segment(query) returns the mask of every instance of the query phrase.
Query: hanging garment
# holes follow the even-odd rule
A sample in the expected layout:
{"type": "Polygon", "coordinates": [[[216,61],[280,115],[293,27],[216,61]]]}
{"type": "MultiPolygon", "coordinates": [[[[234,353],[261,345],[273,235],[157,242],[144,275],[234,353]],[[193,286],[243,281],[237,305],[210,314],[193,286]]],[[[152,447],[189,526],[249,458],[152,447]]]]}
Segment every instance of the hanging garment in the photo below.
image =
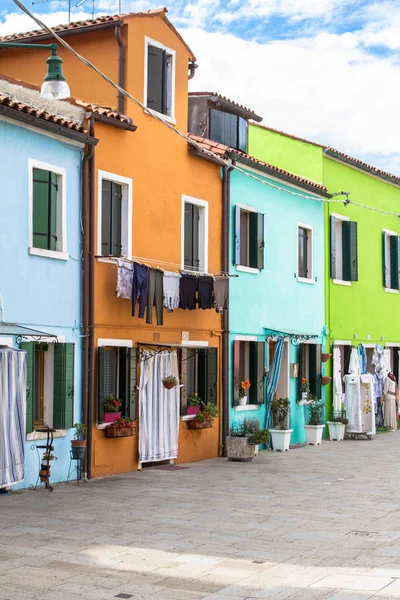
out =
{"type": "Polygon", "coordinates": [[[382,346],[376,343],[374,350],[372,360],[372,365],[374,366],[376,378],[374,379],[375,383],[375,396],[378,398],[382,397],[383,388],[384,370],[384,352],[382,346]]]}
{"type": "Polygon", "coordinates": [[[361,431],[370,435],[375,435],[376,431],[375,414],[374,389],[374,378],[372,374],[361,374],[360,397],[361,419],[361,431]]]}
{"type": "Polygon", "coordinates": [[[274,356],[269,368],[267,375],[266,387],[267,391],[266,410],[266,418],[265,427],[270,429],[273,427],[271,411],[270,409],[272,400],[276,391],[278,384],[282,361],[284,346],[284,339],[280,336],[276,342],[274,356]]]}
{"type": "Polygon", "coordinates": [[[384,365],[383,371],[384,369],[383,375],[383,379],[390,371],[391,373],[391,352],[390,348],[384,348],[383,351],[383,367],[384,365]]]}
{"type": "Polygon", "coordinates": [[[133,270],[133,264],[118,258],[117,286],[117,297],[127,299],[132,299],[133,270]]]}
{"type": "Polygon", "coordinates": [[[179,291],[181,275],[180,273],[164,271],[163,285],[164,289],[164,306],[167,310],[167,312],[171,312],[179,307],[179,291]]]}
{"type": "Polygon", "coordinates": [[[214,295],[213,297],[214,282],[213,277],[205,275],[199,277],[197,282],[198,290],[198,307],[201,309],[211,309],[214,304],[214,295]]]}
{"type": "Polygon", "coordinates": [[[339,347],[334,347],[333,352],[333,375],[334,379],[333,386],[333,405],[334,417],[336,413],[341,414],[341,411],[343,399],[342,375],[341,368],[341,351],[339,347]]]}
{"type": "Polygon", "coordinates": [[[365,348],[362,344],[358,344],[357,351],[360,369],[360,375],[368,373],[367,372],[367,358],[365,348]]]}
{"type": "Polygon", "coordinates": [[[153,305],[155,302],[157,322],[157,325],[163,325],[163,298],[164,294],[163,287],[163,272],[160,270],[151,268],[149,274],[148,290],[147,309],[147,317],[146,321],[148,324],[152,324],[152,319],[153,305]]]}
{"type": "Polygon", "coordinates": [[[24,481],[24,454],[26,419],[27,358],[26,351],[7,348],[0,348],[0,489],[11,486],[24,481]]]}
{"type": "Polygon", "coordinates": [[[379,427],[383,427],[384,425],[383,405],[383,401],[382,398],[376,398],[376,405],[375,416],[376,426],[379,427]]]}
{"type": "Polygon", "coordinates": [[[138,318],[144,318],[144,316],[147,298],[148,285],[149,271],[149,267],[138,263],[134,263],[134,267],[132,289],[132,316],[135,316],[135,310],[136,304],[139,298],[139,311],[138,318]]]}
{"type": "Polygon", "coordinates": [[[352,347],[350,356],[349,365],[349,374],[360,375],[360,366],[358,358],[358,353],[356,348],[352,347]]]}
{"type": "Polygon", "coordinates": [[[187,309],[192,310],[196,309],[196,301],[197,281],[197,277],[193,275],[182,274],[180,281],[180,302],[179,307],[182,309],[187,309]]]}
{"type": "Polygon", "coordinates": [[[170,390],[164,387],[162,381],[164,377],[171,375],[179,379],[177,356],[176,352],[164,352],[158,353],[154,351],[144,353],[140,379],[140,385],[139,458],[140,462],[156,461],[177,458],[180,414],[180,389],[178,385],[170,390]]]}
{"type": "Polygon", "coordinates": [[[227,308],[228,292],[228,287],[229,281],[228,277],[220,276],[215,277],[214,284],[214,288],[215,308],[217,313],[222,314],[223,310],[227,308]]]}
{"type": "Polygon", "coordinates": [[[360,387],[360,375],[349,374],[344,376],[345,384],[345,399],[346,417],[348,420],[347,431],[350,432],[361,433],[361,410],[360,387]]]}
{"type": "Polygon", "coordinates": [[[396,383],[390,377],[386,376],[384,380],[383,397],[384,422],[384,426],[389,428],[392,430],[397,430],[396,398],[396,383]]]}

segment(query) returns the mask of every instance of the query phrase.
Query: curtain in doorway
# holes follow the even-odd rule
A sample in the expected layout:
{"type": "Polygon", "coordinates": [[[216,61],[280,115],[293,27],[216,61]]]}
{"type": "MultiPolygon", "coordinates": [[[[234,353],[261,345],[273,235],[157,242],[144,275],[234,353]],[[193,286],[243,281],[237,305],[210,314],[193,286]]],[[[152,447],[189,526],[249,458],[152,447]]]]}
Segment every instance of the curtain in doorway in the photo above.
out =
{"type": "Polygon", "coordinates": [[[334,416],[341,414],[342,404],[344,398],[343,391],[343,382],[341,368],[341,351],[339,347],[333,347],[333,372],[334,376],[333,387],[333,408],[334,416]]]}
{"type": "Polygon", "coordinates": [[[158,461],[177,458],[180,412],[180,387],[177,386],[169,390],[164,387],[162,381],[164,377],[172,375],[179,381],[177,352],[160,352],[151,351],[144,354],[140,380],[140,410],[139,433],[139,458],[140,462],[158,461]]]}
{"type": "Polygon", "coordinates": [[[267,378],[266,420],[265,427],[268,428],[272,428],[272,417],[270,407],[278,384],[282,361],[284,346],[284,339],[279,337],[276,343],[274,356],[268,371],[267,378]]]}
{"type": "Polygon", "coordinates": [[[24,453],[26,409],[27,373],[27,356],[25,351],[8,348],[0,348],[0,489],[11,486],[24,481],[24,453]]]}

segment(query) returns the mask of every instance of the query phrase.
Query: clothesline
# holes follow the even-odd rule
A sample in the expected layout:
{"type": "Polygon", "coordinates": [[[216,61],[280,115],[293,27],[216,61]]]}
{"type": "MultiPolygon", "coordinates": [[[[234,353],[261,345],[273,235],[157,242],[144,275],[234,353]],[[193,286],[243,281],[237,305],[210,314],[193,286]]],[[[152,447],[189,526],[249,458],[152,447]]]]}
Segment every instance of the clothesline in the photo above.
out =
{"type": "MultiPolygon", "coordinates": [[[[239,274],[232,274],[221,271],[211,271],[205,272],[198,270],[194,269],[186,269],[182,268],[180,263],[175,263],[159,260],[136,256],[129,259],[125,257],[115,258],[116,261],[120,260],[130,264],[140,261],[142,263],[147,266],[146,263],[152,263],[157,265],[157,267],[151,267],[153,268],[157,268],[162,271],[164,271],[164,269],[158,265],[164,265],[170,267],[176,267],[177,272],[183,273],[200,275],[217,276],[223,276],[233,278],[239,277],[239,274]]],[[[104,258],[106,257],[100,256],[96,256],[96,258],[104,258]]],[[[123,264],[121,268],[125,268],[123,264]]]]}

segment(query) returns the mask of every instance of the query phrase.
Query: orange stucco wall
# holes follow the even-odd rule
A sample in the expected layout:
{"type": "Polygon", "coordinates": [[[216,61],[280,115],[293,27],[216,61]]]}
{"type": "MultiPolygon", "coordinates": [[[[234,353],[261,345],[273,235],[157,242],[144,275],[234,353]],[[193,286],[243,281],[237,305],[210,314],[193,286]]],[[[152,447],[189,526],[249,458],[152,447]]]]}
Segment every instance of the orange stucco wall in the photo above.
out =
{"type": "MultiPolygon", "coordinates": [[[[102,170],[133,179],[133,193],[132,256],[156,261],[159,266],[169,270],[178,270],[181,262],[181,241],[182,195],[191,196],[208,202],[208,271],[215,273],[221,272],[221,221],[222,213],[220,172],[217,166],[190,155],[186,142],[128,100],[123,109],[138,127],[137,132],[128,132],[97,122],[94,135],[100,140],[95,152],[96,184],[95,200],[96,222],[98,206],[97,171],[102,170]]],[[[187,331],[191,341],[205,341],[219,350],[219,399],[221,395],[221,317],[213,310],[184,311],[179,309],[170,314],[164,311],[164,326],[157,326],[154,312],[152,325],[146,325],[145,320],[131,317],[131,302],[116,298],[117,266],[95,259],[95,341],[100,338],[129,339],[135,343],[180,344],[183,331],[187,331]]],[[[142,102],[144,98],[144,59],[145,35],[176,51],[176,69],[175,110],[177,126],[183,133],[187,130],[188,50],[171,28],[159,17],[128,17],[122,32],[126,50],[125,75],[125,88],[142,102]]],[[[134,470],[138,464],[138,433],[134,438],[116,439],[105,439],[103,431],[96,428],[96,415],[93,415],[93,455],[92,474],[97,476],[134,470]]],[[[97,75],[61,49],[60,53],[65,62],[65,72],[73,97],[101,105],[116,106],[116,92],[97,75]]],[[[117,81],[118,53],[113,29],[100,32],[68,36],[68,41],[77,51],[88,58],[117,81]]],[[[186,462],[219,456],[221,434],[218,419],[211,430],[189,431],[184,421],[180,427],[178,462],[186,462]]],[[[27,53],[21,50],[0,55],[0,72],[39,86],[43,78],[43,64],[36,52],[27,53]]]]}

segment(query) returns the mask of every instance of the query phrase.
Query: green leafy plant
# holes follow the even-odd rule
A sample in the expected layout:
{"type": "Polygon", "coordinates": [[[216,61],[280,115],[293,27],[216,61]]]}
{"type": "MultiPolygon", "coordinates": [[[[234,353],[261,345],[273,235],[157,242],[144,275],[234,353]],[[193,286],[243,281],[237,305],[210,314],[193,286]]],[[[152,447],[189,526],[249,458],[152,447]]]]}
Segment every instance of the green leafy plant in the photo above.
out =
{"type": "Polygon", "coordinates": [[[199,398],[197,393],[191,393],[187,398],[187,406],[189,407],[198,406],[202,404],[202,401],[200,397],[199,398]]]}
{"type": "Polygon", "coordinates": [[[105,399],[104,404],[104,411],[107,413],[115,413],[120,412],[121,406],[121,402],[119,399],[115,398],[114,394],[108,394],[105,399]]]}
{"type": "Polygon", "coordinates": [[[270,435],[269,430],[267,429],[260,429],[256,431],[255,432],[253,436],[254,442],[254,443],[258,445],[261,444],[265,444],[269,441],[270,435]]]}
{"type": "Polygon", "coordinates": [[[230,437],[249,437],[253,435],[257,431],[260,429],[260,423],[258,419],[252,418],[247,418],[236,422],[230,429],[230,437]]]}
{"type": "Polygon", "coordinates": [[[163,378],[162,382],[165,386],[165,384],[169,385],[173,384],[173,387],[177,386],[179,383],[178,379],[175,377],[171,375],[168,375],[163,378]]]}
{"type": "Polygon", "coordinates": [[[75,428],[74,440],[83,440],[85,437],[87,430],[88,429],[86,425],[82,423],[75,423],[72,427],[75,428]]]}
{"type": "Polygon", "coordinates": [[[215,404],[209,404],[211,403],[204,404],[203,402],[203,409],[200,411],[196,413],[195,418],[202,422],[208,421],[212,421],[219,416],[220,412],[218,408],[215,404]]]}
{"type": "Polygon", "coordinates": [[[309,424],[314,426],[322,424],[322,416],[324,405],[324,403],[315,396],[313,396],[308,405],[309,419],[309,424]]]}
{"type": "Polygon", "coordinates": [[[274,398],[271,403],[271,411],[274,427],[275,429],[280,430],[286,430],[288,427],[288,418],[290,407],[290,403],[289,398],[274,398]]]}
{"type": "Polygon", "coordinates": [[[57,460],[58,458],[52,452],[48,452],[46,450],[43,454],[42,459],[42,461],[48,461],[57,460]]]}
{"type": "Polygon", "coordinates": [[[332,418],[331,422],[336,422],[340,423],[344,425],[347,425],[349,421],[348,420],[347,418],[339,416],[340,417],[336,417],[332,418]]]}

